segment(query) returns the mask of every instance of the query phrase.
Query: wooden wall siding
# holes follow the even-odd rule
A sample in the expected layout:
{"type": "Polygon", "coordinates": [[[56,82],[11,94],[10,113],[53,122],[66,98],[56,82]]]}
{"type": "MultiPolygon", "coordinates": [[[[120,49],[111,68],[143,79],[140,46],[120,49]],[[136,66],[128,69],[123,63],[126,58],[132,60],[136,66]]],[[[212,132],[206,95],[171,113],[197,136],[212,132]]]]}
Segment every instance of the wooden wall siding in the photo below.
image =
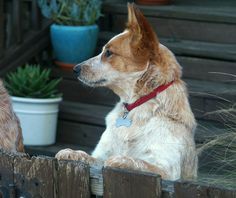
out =
{"type": "Polygon", "coordinates": [[[0,150],[0,173],[1,177],[0,184],[0,196],[4,198],[8,198],[23,197],[28,198],[32,197],[53,198],[88,198],[96,196],[107,198],[115,198],[119,197],[126,198],[174,198],[172,197],[181,198],[193,198],[197,197],[206,198],[216,197],[221,198],[232,198],[236,196],[236,189],[232,189],[208,185],[199,182],[181,181],[173,182],[162,180],[159,175],[148,173],[107,167],[102,169],[98,167],[91,167],[79,161],[58,161],[54,158],[46,157],[43,156],[30,158],[23,154],[12,154],[0,150]]]}
{"type": "MultiPolygon", "coordinates": [[[[183,5],[179,5],[167,6],[164,7],[160,6],[139,6],[143,12],[145,16],[147,16],[150,22],[151,22],[159,37],[170,37],[177,40],[179,39],[190,40],[213,42],[220,43],[236,43],[235,33],[236,31],[235,24],[236,26],[236,15],[234,9],[228,6],[225,10],[214,9],[218,6],[215,5],[204,7],[204,3],[202,6],[187,6],[183,5]]],[[[104,24],[112,24],[112,27],[103,27],[105,30],[119,32],[123,30],[125,23],[127,19],[127,7],[125,3],[106,3],[103,7],[103,12],[108,15],[107,19],[111,21],[104,24]]]]}
{"type": "MultiPolygon", "coordinates": [[[[236,44],[236,25],[226,24],[213,23],[190,21],[180,20],[174,19],[158,18],[148,17],[149,22],[152,24],[154,29],[159,37],[170,38],[177,40],[191,40],[208,42],[227,43],[232,44],[232,43],[236,44]]],[[[124,25],[127,20],[127,15],[120,15],[112,15],[111,19],[113,25],[111,31],[118,33],[124,31],[124,25]]]]}
{"type": "MultiPolygon", "coordinates": [[[[191,80],[186,80],[189,90],[190,96],[190,102],[193,111],[196,117],[197,118],[216,121],[222,121],[221,115],[211,114],[206,114],[220,108],[224,108],[231,107],[233,103],[235,103],[236,98],[235,97],[235,92],[234,85],[220,85],[220,83],[212,84],[208,82],[202,82],[191,80]],[[219,89],[211,90],[210,87],[214,89],[216,85],[219,89]]],[[[63,80],[60,86],[60,90],[63,91],[64,100],[72,102],[92,104],[100,105],[104,105],[110,107],[114,107],[115,103],[118,101],[118,97],[111,91],[107,89],[103,88],[95,88],[97,89],[85,87],[83,85],[79,85],[77,81],[67,80],[63,80]],[[69,86],[72,89],[68,89],[69,86]]],[[[98,110],[102,110],[99,107],[98,110]]]]}
{"type": "Polygon", "coordinates": [[[85,124],[80,122],[76,122],[64,120],[60,118],[60,122],[58,123],[57,138],[57,142],[60,142],[72,144],[77,144],[81,146],[83,146],[94,147],[98,142],[101,136],[104,131],[104,126],[99,126],[89,123],[91,124],[85,124]]]}
{"type": "Polygon", "coordinates": [[[4,11],[3,6],[4,8],[3,2],[4,4],[4,0],[0,0],[0,59],[3,55],[4,51],[4,32],[5,34],[4,27],[4,15],[3,13],[4,11]]]}
{"type": "Polygon", "coordinates": [[[42,22],[36,0],[10,0],[8,1],[4,1],[4,6],[0,7],[4,11],[0,13],[0,30],[0,76],[2,76],[9,70],[26,63],[32,57],[39,53],[50,44],[49,31],[49,25],[52,23],[48,21],[42,24],[42,22]]]}
{"type": "Polygon", "coordinates": [[[23,35],[22,26],[22,13],[20,12],[24,11],[22,9],[22,1],[20,0],[13,0],[12,3],[12,19],[11,17],[12,23],[12,43],[19,44],[21,43],[23,35]]]}
{"type": "MultiPolygon", "coordinates": [[[[228,0],[223,2],[218,0],[218,2],[209,0],[207,1],[201,0],[203,1],[187,0],[176,0],[169,6],[147,6],[137,5],[141,9],[145,16],[149,17],[164,18],[173,18],[186,20],[201,21],[208,22],[223,23],[236,24],[236,17],[235,8],[236,4],[234,0],[228,0]]],[[[110,12],[118,14],[123,14],[127,15],[127,4],[128,0],[123,0],[123,3],[119,0],[107,0],[103,5],[103,13],[110,13],[110,12]]]]}
{"type": "Polygon", "coordinates": [[[42,21],[41,20],[41,13],[37,4],[37,1],[35,0],[33,0],[31,4],[31,8],[32,12],[31,13],[31,21],[32,29],[35,30],[39,30],[41,26],[42,21]]]}

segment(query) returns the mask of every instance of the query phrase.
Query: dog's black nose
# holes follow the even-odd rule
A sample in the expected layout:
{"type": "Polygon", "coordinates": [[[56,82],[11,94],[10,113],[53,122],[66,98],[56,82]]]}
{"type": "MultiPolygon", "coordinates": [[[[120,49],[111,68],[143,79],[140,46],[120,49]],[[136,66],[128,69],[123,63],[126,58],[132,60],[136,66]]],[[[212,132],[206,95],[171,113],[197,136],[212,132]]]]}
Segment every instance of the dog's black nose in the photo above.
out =
{"type": "Polygon", "coordinates": [[[79,75],[81,71],[81,65],[79,64],[75,66],[74,66],[73,70],[75,74],[79,75]]]}

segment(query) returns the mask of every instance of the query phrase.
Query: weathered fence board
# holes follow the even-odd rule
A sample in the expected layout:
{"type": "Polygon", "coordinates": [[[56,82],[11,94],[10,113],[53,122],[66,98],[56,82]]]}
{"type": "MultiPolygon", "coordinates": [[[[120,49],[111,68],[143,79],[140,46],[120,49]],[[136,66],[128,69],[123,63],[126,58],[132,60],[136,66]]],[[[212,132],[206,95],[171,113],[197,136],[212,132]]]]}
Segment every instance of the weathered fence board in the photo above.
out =
{"type": "Polygon", "coordinates": [[[0,0],[0,59],[3,55],[4,51],[4,37],[5,33],[4,26],[4,16],[3,12],[4,10],[3,8],[4,4],[3,6],[4,1],[2,0],[0,0]]]}
{"type": "Polygon", "coordinates": [[[12,7],[13,11],[12,12],[12,27],[13,25],[12,30],[13,34],[12,35],[12,41],[15,43],[19,44],[21,43],[23,34],[22,29],[22,1],[20,0],[13,0],[12,7]]]}
{"type": "Polygon", "coordinates": [[[236,196],[236,188],[235,190],[231,190],[225,189],[218,187],[209,186],[202,184],[190,182],[186,182],[180,181],[179,182],[175,182],[174,186],[175,188],[175,197],[178,198],[221,198],[235,198],[236,196]]]}
{"type": "Polygon", "coordinates": [[[41,14],[36,0],[33,0],[31,6],[31,11],[32,9],[31,16],[31,24],[33,29],[35,30],[39,30],[41,26],[41,14]]]}
{"type": "Polygon", "coordinates": [[[78,161],[59,161],[58,164],[57,176],[58,190],[58,196],[56,197],[63,198],[89,198],[90,196],[89,172],[89,166],[78,161]]]}
{"type": "Polygon", "coordinates": [[[7,197],[12,198],[15,196],[14,185],[14,173],[13,175],[14,169],[14,155],[0,151],[0,197],[3,198],[7,197]]]}
{"type": "Polygon", "coordinates": [[[157,198],[161,197],[161,179],[159,175],[152,174],[148,173],[143,174],[143,173],[135,171],[131,171],[111,168],[105,168],[103,172],[104,182],[104,198],[157,198]]]}
{"type": "Polygon", "coordinates": [[[54,169],[54,158],[44,157],[33,157],[30,159],[24,158],[26,157],[17,156],[14,160],[14,181],[16,186],[17,192],[17,197],[23,197],[27,198],[34,197],[54,197],[54,179],[53,175],[54,169]]]}
{"type": "Polygon", "coordinates": [[[49,198],[88,198],[92,197],[117,198],[183,198],[232,198],[236,197],[236,189],[227,189],[222,187],[212,186],[200,183],[178,181],[176,182],[161,180],[160,176],[154,174],[141,172],[107,167],[103,169],[100,167],[91,167],[79,161],[58,161],[54,158],[44,156],[34,157],[30,157],[25,154],[11,154],[0,150],[0,198],[17,198],[21,197],[28,198],[34,197],[49,198]]]}

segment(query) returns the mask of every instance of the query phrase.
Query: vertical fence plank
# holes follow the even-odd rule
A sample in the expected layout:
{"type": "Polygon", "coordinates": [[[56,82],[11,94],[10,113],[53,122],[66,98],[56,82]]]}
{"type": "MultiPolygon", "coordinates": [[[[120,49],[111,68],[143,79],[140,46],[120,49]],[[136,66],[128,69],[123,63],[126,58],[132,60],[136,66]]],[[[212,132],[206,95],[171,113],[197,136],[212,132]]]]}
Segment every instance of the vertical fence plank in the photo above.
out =
{"type": "Polygon", "coordinates": [[[21,43],[22,39],[22,12],[21,14],[22,10],[22,0],[13,0],[13,5],[12,9],[13,9],[12,15],[13,15],[12,19],[13,27],[13,35],[11,36],[15,37],[17,43],[21,43]]]}
{"type": "Polygon", "coordinates": [[[3,151],[4,150],[0,150],[0,197],[6,198],[5,197],[13,198],[14,196],[14,155],[11,154],[3,151]]]}
{"type": "Polygon", "coordinates": [[[174,186],[175,190],[175,197],[178,198],[190,198],[188,197],[195,198],[235,198],[236,196],[236,189],[227,189],[218,187],[210,186],[205,185],[197,183],[189,182],[177,181],[179,182],[175,182],[174,186]]]}
{"type": "Polygon", "coordinates": [[[3,55],[4,49],[4,36],[5,32],[4,23],[4,4],[3,0],[0,0],[0,59],[3,55]]]}
{"type": "Polygon", "coordinates": [[[31,9],[31,22],[33,30],[39,30],[41,25],[41,17],[39,8],[37,4],[37,0],[32,0],[31,9]]]}
{"type": "Polygon", "coordinates": [[[121,198],[119,197],[126,198],[160,198],[161,196],[161,179],[159,175],[157,175],[149,173],[144,173],[135,171],[131,171],[119,169],[109,168],[108,167],[103,170],[104,192],[104,198],[121,198]]]}
{"type": "Polygon", "coordinates": [[[27,157],[16,157],[14,160],[14,178],[17,191],[17,197],[26,197],[24,198],[33,197],[53,198],[54,196],[54,166],[55,160],[54,158],[44,157],[33,157],[30,159],[25,158],[27,157]]]}
{"type": "Polygon", "coordinates": [[[58,183],[58,194],[57,198],[90,198],[89,170],[89,166],[81,162],[75,161],[58,161],[57,179],[58,183]]]}

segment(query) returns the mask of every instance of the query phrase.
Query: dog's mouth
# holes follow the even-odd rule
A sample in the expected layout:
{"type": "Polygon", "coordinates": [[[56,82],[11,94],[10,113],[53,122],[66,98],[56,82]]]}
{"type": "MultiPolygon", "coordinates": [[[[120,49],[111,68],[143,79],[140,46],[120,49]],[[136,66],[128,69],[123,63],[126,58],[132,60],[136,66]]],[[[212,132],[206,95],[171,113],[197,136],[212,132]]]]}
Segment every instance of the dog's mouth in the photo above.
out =
{"type": "Polygon", "coordinates": [[[78,77],[79,80],[85,84],[92,87],[99,86],[105,86],[105,85],[107,81],[107,80],[103,78],[104,79],[100,79],[96,81],[91,81],[87,79],[81,78],[83,77],[78,77]]]}

